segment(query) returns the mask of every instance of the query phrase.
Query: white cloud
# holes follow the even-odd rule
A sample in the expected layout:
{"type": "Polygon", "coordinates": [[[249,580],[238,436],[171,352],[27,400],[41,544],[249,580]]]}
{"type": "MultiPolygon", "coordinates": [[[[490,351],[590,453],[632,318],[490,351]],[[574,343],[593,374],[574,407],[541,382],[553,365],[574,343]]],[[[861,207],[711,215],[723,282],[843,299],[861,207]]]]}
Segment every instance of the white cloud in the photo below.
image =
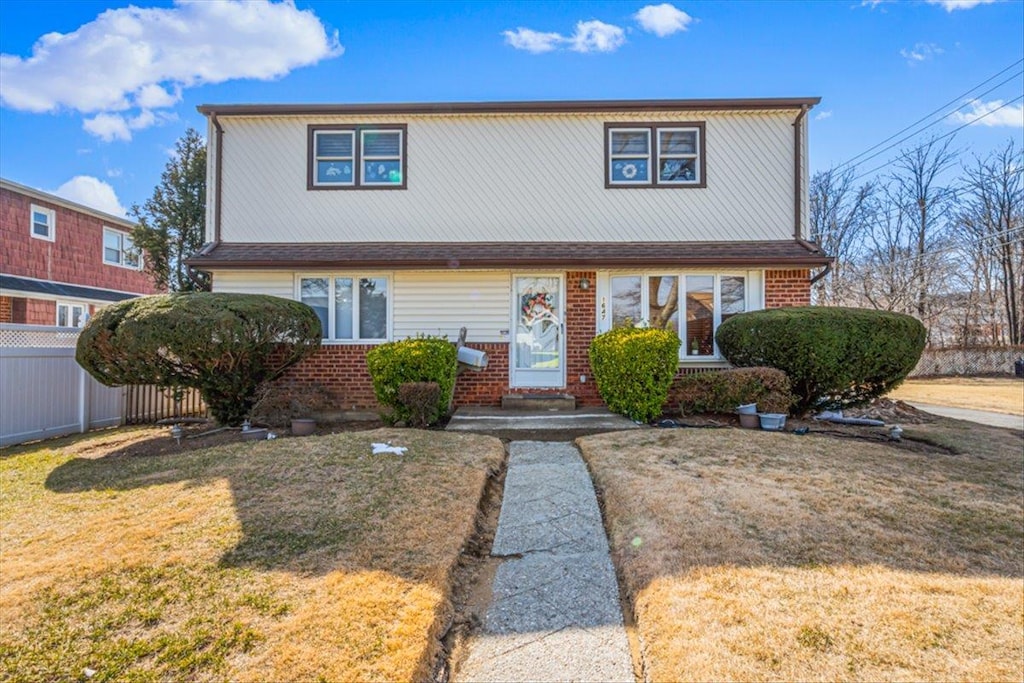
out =
{"type": "Polygon", "coordinates": [[[953,123],[1001,127],[1024,128],[1024,104],[1008,105],[1002,100],[994,100],[987,102],[974,99],[967,101],[966,110],[959,111],[950,115],[948,120],[953,123]]]}
{"type": "Polygon", "coordinates": [[[814,116],[815,120],[825,120],[832,117],[834,111],[830,110],[822,110],[814,116]]]}
{"type": "Polygon", "coordinates": [[[153,110],[171,107],[181,99],[181,89],[242,78],[268,80],[283,77],[292,70],[343,53],[336,34],[329,34],[311,10],[298,10],[292,0],[274,3],[263,0],[176,0],[173,8],[124,8],[107,10],[69,34],[49,33],[39,38],[28,58],[7,54],[0,55],[0,102],[10,108],[39,113],[70,109],[94,116],[83,123],[86,130],[106,140],[130,139],[131,132],[159,122],[162,117],[153,110]]]}
{"type": "Polygon", "coordinates": [[[575,32],[571,37],[555,32],[540,32],[519,26],[515,31],[507,30],[503,32],[506,43],[514,48],[538,54],[564,48],[581,53],[596,52],[613,52],[625,43],[625,31],[620,27],[595,20],[577,22],[575,32]]]}
{"type": "Polygon", "coordinates": [[[996,0],[927,0],[927,4],[940,5],[948,12],[952,12],[958,10],[967,10],[972,9],[980,5],[993,4],[996,0]]]}
{"type": "Polygon", "coordinates": [[[63,184],[51,193],[69,200],[115,216],[123,217],[127,214],[126,210],[120,203],[112,186],[107,183],[92,176],[78,175],[63,184]]]}
{"type": "Polygon", "coordinates": [[[933,43],[917,43],[911,48],[904,48],[900,50],[900,55],[907,59],[910,64],[926,61],[944,53],[944,49],[933,43]]]}
{"type": "Polygon", "coordinates": [[[585,22],[577,22],[576,31],[571,39],[571,50],[584,53],[595,51],[602,52],[612,52],[619,48],[625,41],[625,34],[623,29],[617,26],[604,23],[597,20],[593,20],[585,22]]]}
{"type": "Polygon", "coordinates": [[[680,31],[685,31],[694,18],[668,3],[657,5],[649,5],[642,8],[633,17],[644,31],[653,33],[660,37],[664,37],[680,31]]]}
{"type": "Polygon", "coordinates": [[[517,49],[525,50],[535,54],[539,54],[551,51],[555,49],[566,40],[561,34],[552,32],[539,32],[519,26],[515,31],[507,30],[503,32],[507,44],[517,49]]]}

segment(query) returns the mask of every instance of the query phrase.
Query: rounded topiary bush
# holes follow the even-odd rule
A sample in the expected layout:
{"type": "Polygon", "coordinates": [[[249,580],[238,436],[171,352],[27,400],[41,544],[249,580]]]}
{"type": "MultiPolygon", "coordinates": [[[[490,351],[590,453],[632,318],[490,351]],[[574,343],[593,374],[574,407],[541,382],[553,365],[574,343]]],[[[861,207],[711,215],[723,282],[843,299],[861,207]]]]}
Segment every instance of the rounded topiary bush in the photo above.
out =
{"type": "Polygon", "coordinates": [[[250,413],[260,385],[278,377],[289,367],[320,348],[321,328],[317,314],[304,303],[266,295],[190,292],[135,298],[101,308],[85,325],[77,342],[76,361],[103,385],[147,384],[198,388],[215,419],[222,424],[239,425],[250,413]]]}
{"type": "Polygon", "coordinates": [[[926,330],[921,322],[910,316],[892,312],[840,307],[793,307],[749,312],[737,315],[722,323],[716,334],[716,341],[723,355],[736,367],[771,366],[784,371],[789,376],[798,414],[814,409],[832,409],[860,405],[886,393],[903,381],[919,360],[926,341],[926,330]]]}
{"type": "Polygon", "coordinates": [[[674,332],[652,328],[619,327],[593,338],[589,351],[590,363],[599,393],[609,409],[639,422],[649,422],[660,416],[678,367],[680,340],[674,332]]]}
{"type": "Polygon", "coordinates": [[[414,417],[431,425],[447,412],[455,381],[457,366],[457,351],[455,346],[445,338],[424,336],[381,344],[367,353],[366,362],[372,379],[376,400],[391,411],[382,415],[385,420],[392,422],[403,421],[408,422],[414,417]],[[439,389],[435,403],[436,409],[424,413],[422,407],[406,405],[402,400],[401,386],[407,383],[436,383],[439,389]]]}

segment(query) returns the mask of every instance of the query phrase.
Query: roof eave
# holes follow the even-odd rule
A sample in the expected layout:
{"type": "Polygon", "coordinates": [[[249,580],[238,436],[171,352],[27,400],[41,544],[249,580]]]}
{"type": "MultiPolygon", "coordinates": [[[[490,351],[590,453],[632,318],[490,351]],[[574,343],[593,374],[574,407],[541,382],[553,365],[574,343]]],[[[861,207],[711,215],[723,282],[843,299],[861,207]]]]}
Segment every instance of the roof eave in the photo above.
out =
{"type": "Polygon", "coordinates": [[[316,104],[206,104],[197,106],[197,111],[207,116],[259,116],[376,115],[525,113],[536,114],[559,113],[686,111],[770,110],[811,108],[820,102],[821,97],[789,97],[785,98],[738,98],[651,100],[575,100],[459,102],[316,104]]]}

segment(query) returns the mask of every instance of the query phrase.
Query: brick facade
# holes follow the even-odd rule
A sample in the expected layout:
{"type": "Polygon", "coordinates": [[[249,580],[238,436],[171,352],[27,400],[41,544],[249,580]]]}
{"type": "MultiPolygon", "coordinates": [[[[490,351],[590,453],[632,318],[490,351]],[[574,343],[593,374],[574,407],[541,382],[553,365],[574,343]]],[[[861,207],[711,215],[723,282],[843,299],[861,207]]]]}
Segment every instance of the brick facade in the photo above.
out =
{"type": "Polygon", "coordinates": [[[13,322],[12,309],[12,298],[7,296],[0,296],[0,323],[9,323],[13,322]]]}
{"type": "MultiPolygon", "coordinates": [[[[588,351],[590,343],[596,334],[596,271],[569,271],[566,276],[566,387],[557,389],[509,388],[509,369],[510,351],[508,343],[470,343],[471,347],[487,352],[489,361],[488,367],[480,372],[466,371],[458,376],[455,387],[455,406],[500,406],[502,396],[509,393],[567,393],[576,397],[578,406],[603,406],[590,368],[588,351]],[[579,287],[583,277],[589,281],[590,286],[587,290],[579,287]]],[[[289,370],[281,381],[317,382],[337,392],[341,410],[378,409],[365,361],[366,355],[373,345],[325,345],[319,352],[289,370]]],[[[808,305],[810,300],[809,269],[765,271],[765,303],[768,308],[796,305],[808,305]]],[[[705,369],[688,367],[679,369],[679,376],[705,369]]]]}
{"type": "Polygon", "coordinates": [[[810,306],[811,293],[810,286],[810,271],[806,269],[790,269],[788,270],[766,270],[765,275],[765,308],[776,308],[792,306],[810,306]]]}

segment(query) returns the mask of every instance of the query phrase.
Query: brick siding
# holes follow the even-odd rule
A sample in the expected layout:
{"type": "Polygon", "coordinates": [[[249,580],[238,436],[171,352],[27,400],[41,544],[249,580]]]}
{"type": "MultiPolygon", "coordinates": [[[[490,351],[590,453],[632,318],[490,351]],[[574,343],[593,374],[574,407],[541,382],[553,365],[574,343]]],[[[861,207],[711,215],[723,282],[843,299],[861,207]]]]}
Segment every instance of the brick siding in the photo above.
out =
{"type": "MultiPolygon", "coordinates": [[[[0,189],[0,261],[4,274],[139,294],[157,293],[149,274],[103,263],[103,232],[104,222],[101,218],[5,189],[0,189]],[[55,242],[31,237],[29,227],[31,204],[55,210],[55,242]]],[[[125,226],[108,224],[112,228],[127,232],[125,226]]],[[[53,318],[47,324],[54,324],[53,318]]]]}
{"type": "Polygon", "coordinates": [[[765,308],[777,308],[791,306],[810,306],[810,273],[808,269],[791,269],[789,270],[769,270],[765,272],[765,308]]]}
{"type": "MultiPolygon", "coordinates": [[[[553,389],[509,388],[509,343],[469,343],[471,347],[487,352],[489,361],[487,368],[479,372],[465,371],[457,377],[455,388],[455,406],[499,406],[503,395],[510,393],[567,393],[576,397],[578,406],[603,406],[589,367],[589,344],[596,334],[596,273],[592,271],[569,271],[566,277],[566,304],[565,319],[567,339],[566,387],[553,389]],[[590,281],[590,289],[579,288],[583,277],[590,281]],[[580,376],[584,376],[586,381],[581,383],[580,376]]],[[[289,370],[281,381],[317,382],[335,391],[339,397],[339,409],[346,410],[378,409],[364,358],[373,345],[326,345],[314,355],[289,370]]],[[[765,278],[765,301],[768,308],[796,305],[808,305],[810,298],[809,271],[805,269],[767,271],[765,278]]],[[[684,367],[680,369],[678,376],[707,370],[703,368],[684,367]]]]}
{"type": "Polygon", "coordinates": [[[0,323],[13,323],[12,298],[7,296],[0,296],[0,323]]]}

